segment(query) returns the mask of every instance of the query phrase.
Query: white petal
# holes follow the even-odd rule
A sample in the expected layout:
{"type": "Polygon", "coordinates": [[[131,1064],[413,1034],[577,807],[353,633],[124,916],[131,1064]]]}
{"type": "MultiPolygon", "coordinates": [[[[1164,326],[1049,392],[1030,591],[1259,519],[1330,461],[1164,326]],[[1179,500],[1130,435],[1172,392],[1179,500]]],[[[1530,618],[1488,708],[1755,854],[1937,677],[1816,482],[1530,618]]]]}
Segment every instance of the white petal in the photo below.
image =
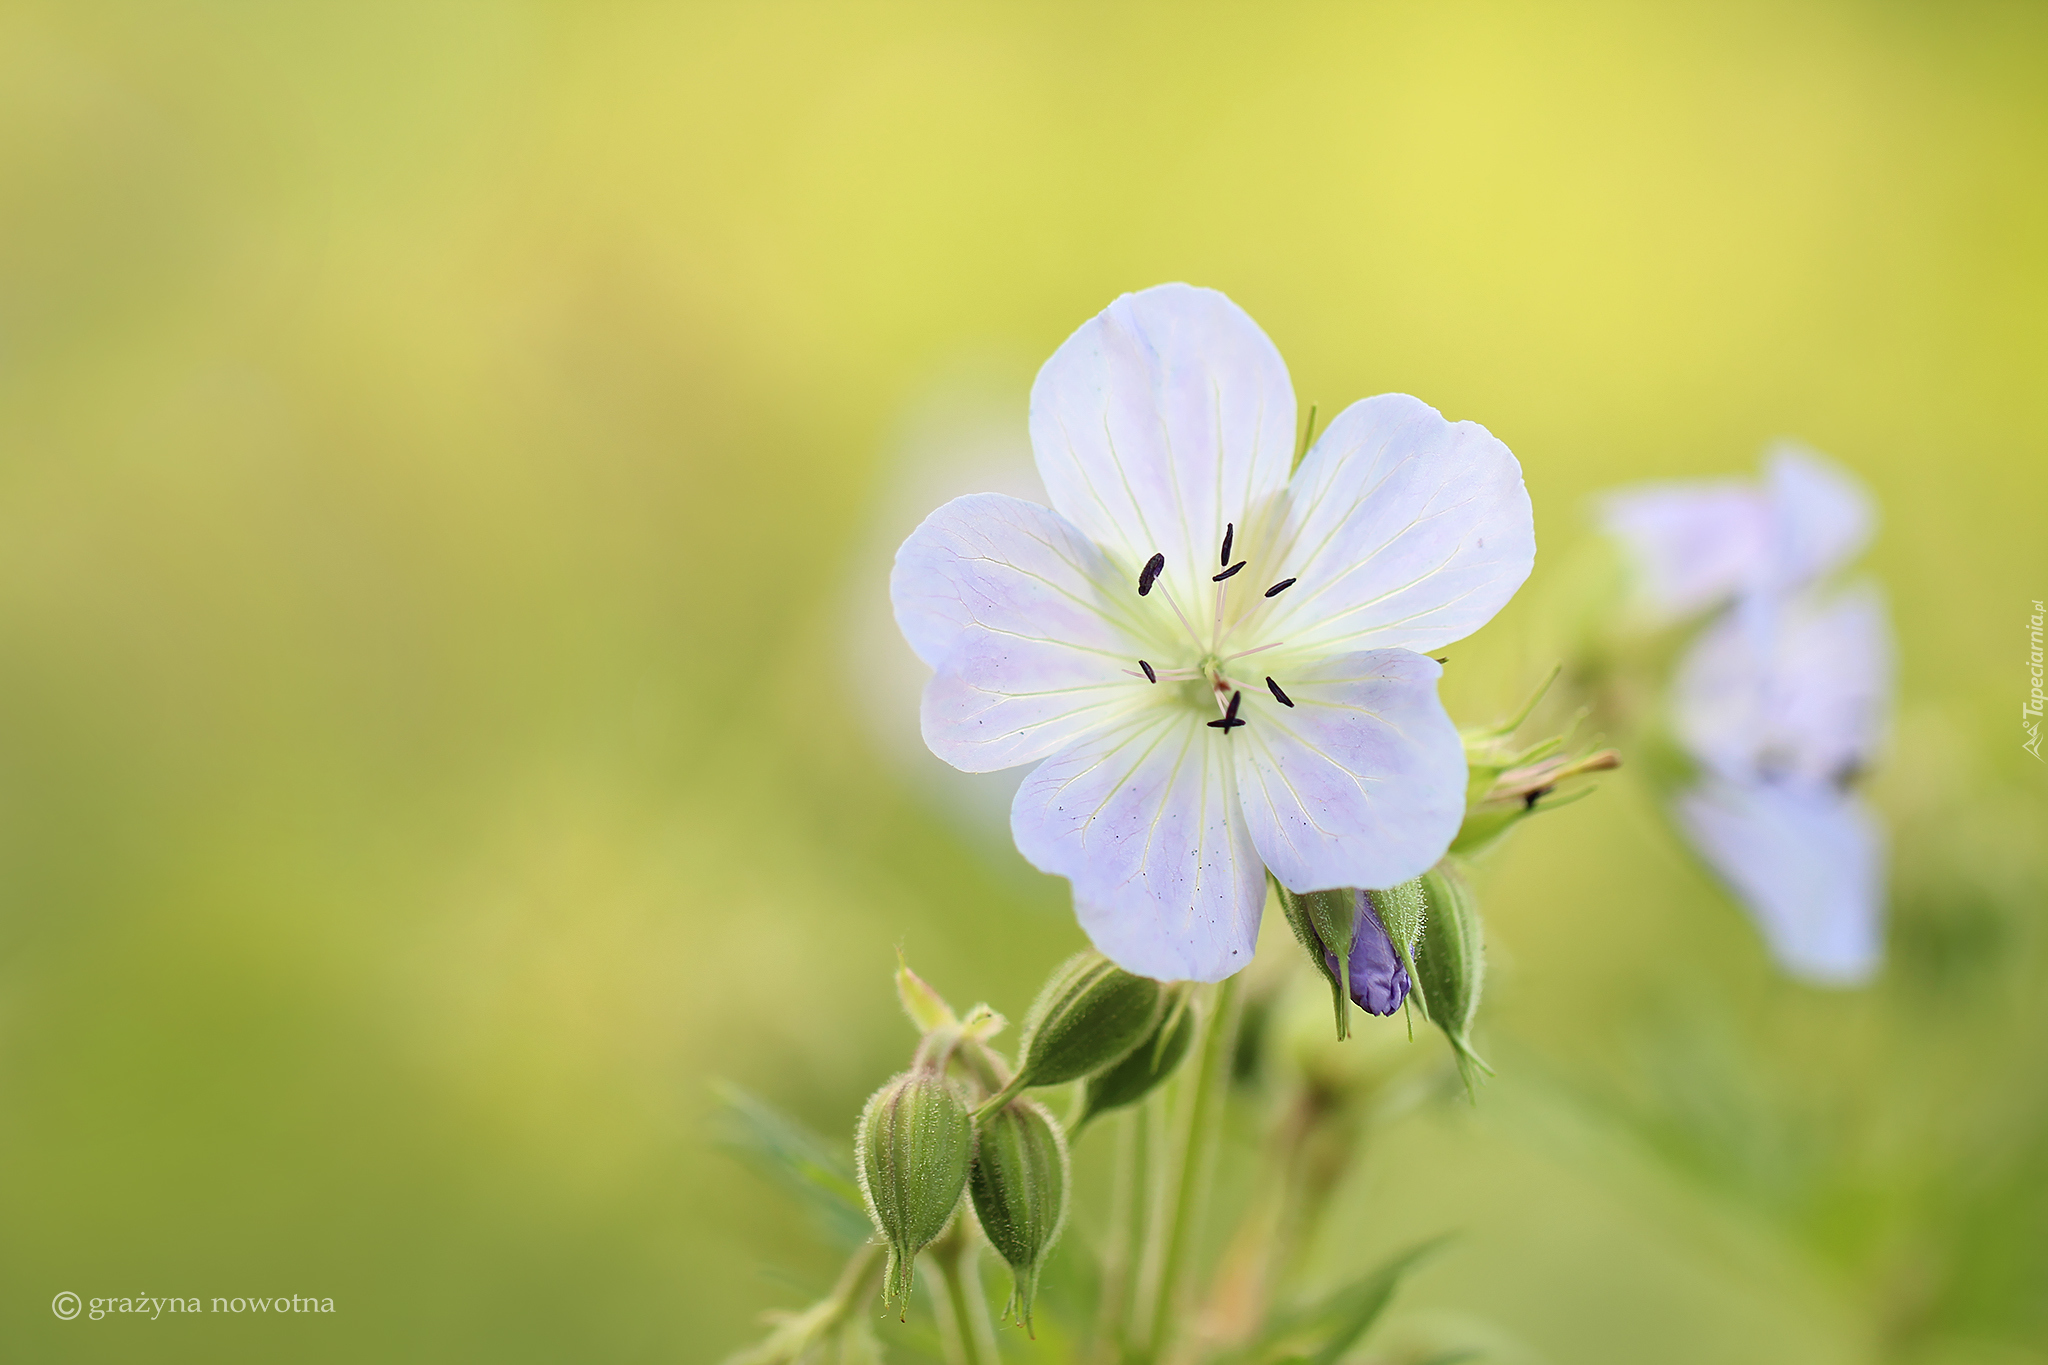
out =
{"type": "Polygon", "coordinates": [[[1264,871],[1241,819],[1228,738],[1189,708],[1152,710],[1053,757],[1026,778],[1013,807],[1012,828],[1018,848],[1036,867],[1072,880],[1077,914],[1096,947],[1127,970],[1164,980],[1221,980],[1251,962],[1265,895],[1264,871]]]}
{"type": "Polygon", "coordinates": [[[1637,574],[1639,596],[1652,620],[1677,620],[1729,598],[1746,582],[1764,556],[1766,517],[1764,500],[1747,482],[1659,482],[1604,497],[1599,513],[1603,528],[1621,542],[1637,574]]]}
{"type": "Polygon", "coordinates": [[[1811,582],[1845,565],[1865,546],[1874,530],[1875,508],[1868,494],[1842,470],[1815,453],[1792,443],[1782,443],[1766,458],[1765,493],[1770,512],[1769,578],[1757,586],[1778,592],[1811,582]]]}
{"type": "Polygon", "coordinates": [[[939,757],[967,771],[984,772],[1036,761],[1133,706],[1158,701],[1144,680],[1125,671],[1136,669],[1140,648],[1126,628],[1119,587],[1099,552],[1057,514],[1019,499],[979,493],[947,503],[924,522],[899,551],[890,583],[898,621],[917,653],[938,669],[925,690],[921,721],[926,742],[939,757]]]}
{"type": "Polygon", "coordinates": [[[1447,422],[1435,409],[1407,395],[1389,394],[1355,403],[1338,416],[1308,454],[1288,489],[1286,524],[1277,537],[1278,555],[1250,571],[1255,588],[1293,577],[1299,582],[1255,611],[1244,639],[1278,640],[1331,653],[1381,648],[1428,650],[1464,637],[1493,617],[1531,573],[1535,552],[1532,509],[1518,463],[1505,446],[1475,422],[1447,422]]]}
{"type": "Polygon", "coordinates": [[[1257,682],[1243,692],[1240,714],[1249,723],[1229,736],[1236,755],[1239,795],[1249,833],[1265,864],[1284,885],[1295,891],[1398,885],[1429,870],[1445,852],[1462,823],[1467,769],[1460,736],[1436,694],[1441,668],[1434,659],[1404,650],[1377,650],[1344,655],[1293,671],[1278,681],[1294,707],[1286,707],[1257,682]]]}
{"type": "Polygon", "coordinates": [[[1746,904],[1773,954],[1789,973],[1819,985],[1857,985],[1873,975],[1882,959],[1883,834],[1869,811],[1854,798],[1827,791],[1805,791],[1708,779],[1682,795],[1676,804],[1679,820],[1699,852],[1746,904]]]}
{"type": "Polygon", "coordinates": [[[1753,597],[1704,631],[1682,659],[1673,684],[1673,726],[1685,747],[1704,766],[1736,780],[1767,777],[1811,787],[1833,784],[1866,766],[1882,737],[1891,696],[1891,638],[1883,600],[1875,586],[1865,582],[1827,597],[1809,593],[1781,600],[1767,595],[1753,597]]]}
{"type": "Polygon", "coordinates": [[[1165,580],[1187,611],[1219,569],[1220,542],[1227,522],[1235,525],[1240,545],[1264,521],[1288,476],[1295,437],[1295,404],[1286,368],[1271,342],[1243,310],[1217,291],[1170,283],[1120,298],[1065,341],[1042,368],[1032,389],[1030,427],[1037,462],[1054,507],[1094,540],[1132,577],[1156,551],[1166,557],[1165,580]]]}
{"type": "Polygon", "coordinates": [[[1118,598],[1135,595],[1089,540],[1055,512],[1014,497],[985,493],[955,498],[928,516],[899,548],[889,584],[897,623],[920,658],[935,668],[969,636],[994,632],[1048,636],[1075,644],[1124,650],[1131,609],[1118,598]]]}

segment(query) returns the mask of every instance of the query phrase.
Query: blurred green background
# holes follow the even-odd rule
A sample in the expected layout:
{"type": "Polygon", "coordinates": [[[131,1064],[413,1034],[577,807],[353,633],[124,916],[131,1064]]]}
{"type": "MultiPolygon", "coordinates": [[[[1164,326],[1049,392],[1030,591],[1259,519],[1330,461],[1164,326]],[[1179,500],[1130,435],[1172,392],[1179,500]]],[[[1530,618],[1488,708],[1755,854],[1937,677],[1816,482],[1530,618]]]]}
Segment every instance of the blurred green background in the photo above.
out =
{"type": "Polygon", "coordinates": [[[1484,1036],[1502,1075],[1475,1111],[1435,1111],[1397,1129],[1333,1216],[1332,1263],[1453,1225],[1467,1234],[1402,1300],[1403,1312],[1483,1319],[1511,1361],[2048,1361],[2048,985],[2040,934],[2048,778],[2018,747],[2029,602],[2048,593],[2041,478],[2048,465],[2048,11],[2034,4],[1381,5],[40,5],[0,7],[0,1341],[21,1360],[715,1360],[832,1273],[800,1214],[710,1142],[711,1078],[734,1077],[836,1134],[909,1044],[887,983],[897,943],[947,993],[1019,1013],[1044,970],[1081,941],[1058,884],[946,809],[865,713],[913,704],[860,663],[881,509],[920,411],[966,385],[1020,436],[1031,374],[1067,333],[1121,292],[1177,278],[1225,289],[1275,338],[1306,404],[1402,389],[1492,428],[1524,461],[1543,552],[1529,590],[1449,667],[1445,696],[1467,721],[1507,709],[1562,648],[1592,490],[1646,476],[1744,472],[1767,437],[1796,434],[1858,471],[1888,512],[1869,563],[1891,589],[1901,640],[1901,718],[1875,792],[1896,825],[1893,963],[1877,988],[1838,996],[1787,986],[1627,773],[1511,845],[1484,877],[1495,971],[1484,1036]],[[56,1294],[320,1295],[331,1317],[55,1320],[56,1294]]]}

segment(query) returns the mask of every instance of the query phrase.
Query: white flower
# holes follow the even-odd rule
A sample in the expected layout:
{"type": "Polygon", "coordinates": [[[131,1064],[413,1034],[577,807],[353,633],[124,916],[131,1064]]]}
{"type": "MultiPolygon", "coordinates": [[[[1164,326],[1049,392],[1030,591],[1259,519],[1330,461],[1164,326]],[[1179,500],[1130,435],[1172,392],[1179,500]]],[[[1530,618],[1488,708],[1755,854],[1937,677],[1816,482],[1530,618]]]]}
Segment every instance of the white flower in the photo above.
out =
{"type": "Polygon", "coordinates": [[[1672,730],[1699,768],[1699,777],[1673,800],[1674,815],[1694,847],[1746,905],[1778,963],[1792,975],[1821,985],[1852,985],[1868,979],[1882,961],[1885,840],[1878,817],[1850,788],[1881,742],[1891,691],[1891,637],[1880,592],[1868,582],[1829,595],[1816,584],[1847,562],[1870,538],[1874,517],[1869,499],[1853,481],[1810,452],[1782,445],[1768,459],[1762,484],[1735,482],[1656,484],[1608,496],[1603,505],[1604,524],[1628,547],[1650,616],[1670,620],[1725,601],[1730,606],[1708,625],[1682,659],[1671,692],[1672,730]]]}
{"type": "Polygon", "coordinates": [[[1072,880],[1078,917],[1098,948],[1129,970],[1163,979],[1221,980],[1249,962],[1265,897],[1264,870],[1293,890],[1390,886],[1422,873],[1442,855],[1463,819],[1465,764],[1459,737],[1435,693],[1441,667],[1424,653],[1467,635],[1496,614],[1533,568],[1533,517],[1515,458],[1479,425],[1449,422],[1416,399],[1391,394],[1354,404],[1331,423],[1290,479],[1297,409],[1278,351],[1245,313],[1218,292],[1170,284],[1119,299],[1065,342],[1041,370],[1031,395],[1031,442],[1054,509],[990,493],[956,499],[930,516],[900,549],[891,586],[899,626],[934,674],[923,697],[922,733],[936,755],[970,772],[1037,763],[1012,805],[1016,844],[1037,867],[1072,880]]]}

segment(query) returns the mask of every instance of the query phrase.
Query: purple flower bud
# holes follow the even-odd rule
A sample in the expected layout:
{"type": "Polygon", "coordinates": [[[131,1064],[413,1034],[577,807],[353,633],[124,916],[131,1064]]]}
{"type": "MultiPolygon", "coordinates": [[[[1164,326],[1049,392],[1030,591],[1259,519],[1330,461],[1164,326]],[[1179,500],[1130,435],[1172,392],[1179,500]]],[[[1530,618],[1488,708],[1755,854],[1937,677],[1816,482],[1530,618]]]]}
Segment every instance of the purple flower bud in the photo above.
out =
{"type": "MultiPolygon", "coordinates": [[[[1356,903],[1356,924],[1349,964],[1349,995],[1360,1008],[1375,1016],[1390,1016],[1402,1007],[1412,984],[1389,934],[1379,917],[1366,890],[1351,891],[1356,903]]],[[[1333,974],[1338,970],[1335,956],[1325,952],[1325,960],[1333,974]]]]}

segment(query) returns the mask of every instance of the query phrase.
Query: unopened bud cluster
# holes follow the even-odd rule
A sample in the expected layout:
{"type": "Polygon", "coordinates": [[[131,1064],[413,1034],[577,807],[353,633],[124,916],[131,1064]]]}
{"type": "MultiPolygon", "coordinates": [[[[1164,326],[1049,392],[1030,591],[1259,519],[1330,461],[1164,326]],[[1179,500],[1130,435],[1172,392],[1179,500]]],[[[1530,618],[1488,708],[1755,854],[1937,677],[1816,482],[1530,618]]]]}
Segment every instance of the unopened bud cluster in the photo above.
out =
{"type": "Polygon", "coordinates": [[[1005,1021],[983,1005],[960,1017],[905,965],[897,974],[899,997],[923,1036],[912,1068],[877,1090],[862,1114],[855,1138],[863,1200],[888,1257],[883,1283],[884,1299],[904,1313],[913,1288],[915,1257],[944,1234],[965,1200],[982,1234],[1013,1272],[1012,1313],[1028,1330],[1040,1272],[1066,1221],[1069,1183],[1068,1137],[1058,1119],[1024,1090],[1082,1082],[1081,1122],[1142,1099],[1171,1075],[1188,1051],[1194,1025],[1186,990],[1123,971],[1096,952],[1083,952],[1056,968],[1026,1016],[1014,1070],[989,1044],[1005,1021]]]}

